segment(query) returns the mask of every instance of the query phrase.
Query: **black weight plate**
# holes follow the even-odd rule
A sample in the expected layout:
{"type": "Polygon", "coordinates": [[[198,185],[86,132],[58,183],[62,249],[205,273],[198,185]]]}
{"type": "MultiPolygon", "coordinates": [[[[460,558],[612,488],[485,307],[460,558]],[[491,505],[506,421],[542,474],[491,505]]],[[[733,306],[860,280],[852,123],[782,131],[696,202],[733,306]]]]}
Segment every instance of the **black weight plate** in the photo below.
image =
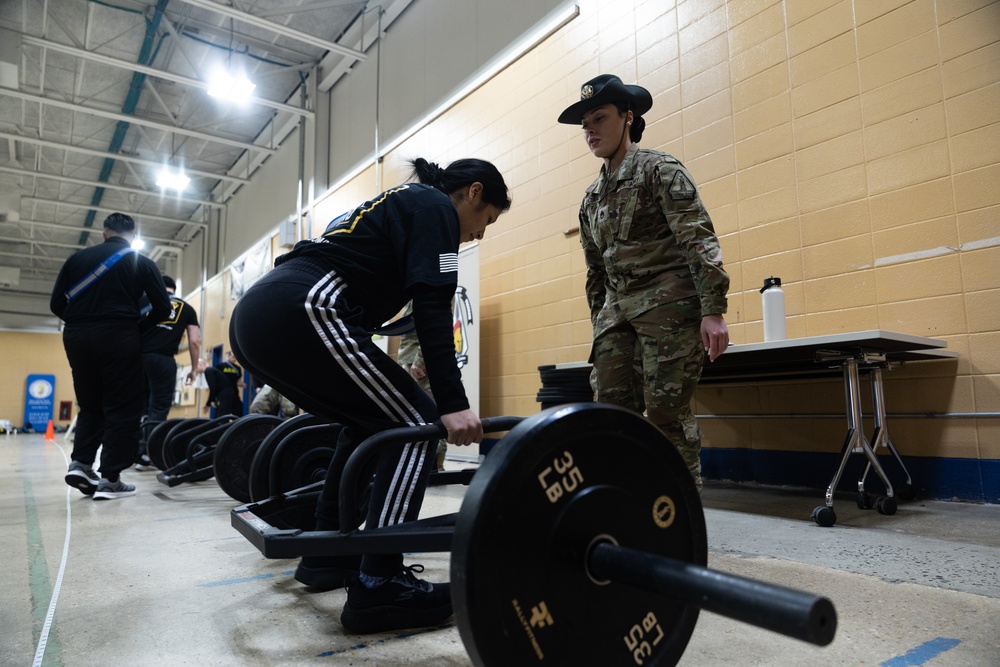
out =
{"type": "Polygon", "coordinates": [[[461,638],[477,667],[505,667],[540,663],[565,666],[673,665],[680,659],[700,613],[696,606],[621,584],[597,580],[588,573],[587,552],[594,540],[606,540],[637,550],[703,566],[707,560],[707,540],[702,506],[692,477],[677,450],[657,428],[635,413],[608,405],[582,403],[550,408],[524,420],[501,440],[472,479],[456,523],[451,564],[452,597],[461,638]]]}
{"type": "Polygon", "coordinates": [[[282,439],[295,430],[305,427],[330,423],[327,419],[307,413],[303,413],[285,421],[268,434],[256,452],[250,468],[249,485],[249,493],[253,502],[258,502],[270,497],[269,485],[270,465],[274,451],[282,439]]]}
{"type": "Polygon", "coordinates": [[[217,483],[227,495],[241,503],[250,503],[249,484],[250,467],[257,449],[269,433],[283,421],[277,416],[258,414],[251,414],[238,419],[228,428],[216,444],[213,461],[213,467],[217,483]]]}
{"type": "Polygon", "coordinates": [[[187,440],[183,435],[211,421],[206,418],[191,418],[181,421],[172,428],[164,439],[161,451],[160,456],[165,466],[164,470],[168,469],[183,460],[186,452],[187,440]],[[179,454],[173,447],[172,442],[175,438],[183,439],[182,446],[178,446],[179,454]]]}
{"type": "MultiPolygon", "coordinates": [[[[325,479],[343,426],[328,423],[297,429],[288,434],[275,448],[271,461],[271,474],[270,491],[272,495],[280,495],[325,479]]],[[[273,526],[285,528],[297,528],[303,530],[313,530],[315,526],[315,507],[285,510],[271,520],[273,526]]]]}
{"type": "Polygon", "coordinates": [[[214,455],[214,448],[219,440],[232,423],[236,421],[239,417],[230,414],[214,419],[201,427],[189,438],[185,457],[190,465],[196,459],[203,459],[207,453],[214,455]]]}
{"type": "Polygon", "coordinates": [[[343,428],[340,424],[324,424],[297,429],[281,441],[273,454],[271,464],[272,476],[277,486],[270,489],[272,495],[279,495],[325,479],[328,468],[336,447],[337,440],[343,428]]]}
{"type": "Polygon", "coordinates": [[[165,464],[162,457],[162,449],[164,441],[172,428],[186,419],[182,418],[172,418],[159,423],[151,432],[147,441],[147,454],[154,466],[161,470],[165,470],[167,466],[165,464]]]}
{"type": "Polygon", "coordinates": [[[219,428],[233,421],[236,417],[230,416],[224,416],[199,423],[176,433],[172,431],[164,443],[162,450],[162,457],[169,470],[187,460],[190,447],[192,443],[202,441],[202,444],[214,446],[221,434],[217,432],[219,428]]]}

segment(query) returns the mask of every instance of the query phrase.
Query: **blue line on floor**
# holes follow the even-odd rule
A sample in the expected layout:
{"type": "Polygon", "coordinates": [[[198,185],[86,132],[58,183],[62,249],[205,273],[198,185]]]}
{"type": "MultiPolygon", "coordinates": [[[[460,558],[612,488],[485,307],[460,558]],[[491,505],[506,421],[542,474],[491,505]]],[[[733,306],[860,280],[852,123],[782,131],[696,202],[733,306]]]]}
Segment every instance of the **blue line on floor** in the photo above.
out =
{"type": "Polygon", "coordinates": [[[959,645],[961,641],[957,639],[939,637],[912,649],[902,656],[898,656],[881,663],[880,667],[917,667],[926,664],[926,662],[959,645]]]}
{"type": "Polygon", "coordinates": [[[399,639],[404,639],[410,637],[435,631],[455,627],[450,623],[443,625],[412,632],[401,633],[370,642],[358,644],[344,648],[320,653],[315,657],[328,657],[342,654],[367,648],[399,639]]]}
{"type": "MultiPolygon", "coordinates": [[[[259,580],[272,578],[276,576],[276,574],[263,574],[250,577],[246,577],[205,583],[198,586],[204,588],[244,583],[259,580]]],[[[285,575],[293,574],[295,570],[289,570],[279,573],[285,575]]]]}

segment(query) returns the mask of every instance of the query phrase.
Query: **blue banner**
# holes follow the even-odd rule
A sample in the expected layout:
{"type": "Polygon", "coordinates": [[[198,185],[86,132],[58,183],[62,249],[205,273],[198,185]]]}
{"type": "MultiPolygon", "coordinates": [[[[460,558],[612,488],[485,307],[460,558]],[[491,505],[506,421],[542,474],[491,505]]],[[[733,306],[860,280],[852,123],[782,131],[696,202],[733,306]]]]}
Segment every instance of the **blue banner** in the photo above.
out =
{"type": "Polygon", "coordinates": [[[32,374],[27,377],[24,419],[24,429],[32,428],[35,432],[44,432],[49,420],[53,418],[54,401],[55,375],[32,374]]]}

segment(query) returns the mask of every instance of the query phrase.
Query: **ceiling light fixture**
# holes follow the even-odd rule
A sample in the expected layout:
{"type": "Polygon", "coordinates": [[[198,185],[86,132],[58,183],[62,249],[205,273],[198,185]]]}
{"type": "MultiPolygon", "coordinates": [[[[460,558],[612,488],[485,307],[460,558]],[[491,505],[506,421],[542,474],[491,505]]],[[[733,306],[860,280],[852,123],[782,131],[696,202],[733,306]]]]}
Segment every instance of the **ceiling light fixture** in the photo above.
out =
{"type": "Polygon", "coordinates": [[[131,248],[137,252],[143,249],[146,243],[137,235],[134,239],[131,244],[131,248]]]}
{"type": "Polygon", "coordinates": [[[227,59],[225,68],[216,66],[209,78],[208,95],[237,104],[243,104],[249,101],[251,95],[256,86],[241,72],[234,72],[233,59],[235,36],[235,20],[230,18],[230,41],[227,53],[227,59]]]}
{"type": "Polygon", "coordinates": [[[210,79],[208,94],[215,97],[239,104],[245,103],[249,100],[256,85],[241,74],[235,76],[219,68],[210,79]]]}
{"type": "Polygon", "coordinates": [[[173,172],[167,167],[163,167],[155,184],[162,189],[171,189],[181,193],[190,182],[190,178],[185,175],[183,171],[173,172]]]}

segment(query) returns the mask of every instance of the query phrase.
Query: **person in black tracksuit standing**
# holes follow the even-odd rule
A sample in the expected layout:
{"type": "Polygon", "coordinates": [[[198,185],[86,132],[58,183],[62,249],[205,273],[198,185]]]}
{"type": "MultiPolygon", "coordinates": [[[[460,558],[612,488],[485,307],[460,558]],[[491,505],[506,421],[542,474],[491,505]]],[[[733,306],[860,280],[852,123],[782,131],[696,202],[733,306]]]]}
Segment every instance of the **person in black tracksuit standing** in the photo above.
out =
{"type": "MultiPolygon", "coordinates": [[[[229,338],[237,358],[251,372],[308,412],[344,424],[317,506],[316,530],[338,530],[338,486],[347,458],[367,436],[389,428],[440,421],[447,429],[449,442],[462,446],[482,441],[481,419],[469,408],[454,350],[451,301],[456,290],[459,244],[482,238],[487,226],[511,205],[501,173],[490,163],[475,159],[457,160],[444,169],[421,158],[411,162],[419,182],[399,185],[334,220],[320,238],[301,242],[275,262],[277,266],[247,290],[233,312],[229,338]],[[392,318],[412,299],[414,324],[422,348],[434,398],[372,341],[370,332],[392,318]]],[[[294,578],[318,589],[340,588],[357,575],[359,582],[350,586],[340,622],[351,633],[368,633],[438,625],[452,615],[449,585],[419,580],[398,553],[345,557],[306,557],[300,562],[294,578]]],[[[416,519],[434,461],[437,439],[384,449],[379,458],[365,528],[382,527],[416,519]]]]}
{"type": "Polygon", "coordinates": [[[72,374],[79,411],[70,466],[64,480],[97,500],[135,495],[135,487],[120,480],[120,473],[134,462],[138,449],[139,425],[143,396],[140,330],[141,304],[144,294],[152,308],[148,314],[155,322],[164,319],[170,314],[170,301],[156,264],[129,248],[135,236],[135,222],[130,216],[116,212],[104,220],[104,243],[78,251],[67,260],[57,277],[50,302],[51,311],[65,322],[63,341],[72,374]],[[99,478],[92,468],[99,447],[103,444],[99,478]]]}

